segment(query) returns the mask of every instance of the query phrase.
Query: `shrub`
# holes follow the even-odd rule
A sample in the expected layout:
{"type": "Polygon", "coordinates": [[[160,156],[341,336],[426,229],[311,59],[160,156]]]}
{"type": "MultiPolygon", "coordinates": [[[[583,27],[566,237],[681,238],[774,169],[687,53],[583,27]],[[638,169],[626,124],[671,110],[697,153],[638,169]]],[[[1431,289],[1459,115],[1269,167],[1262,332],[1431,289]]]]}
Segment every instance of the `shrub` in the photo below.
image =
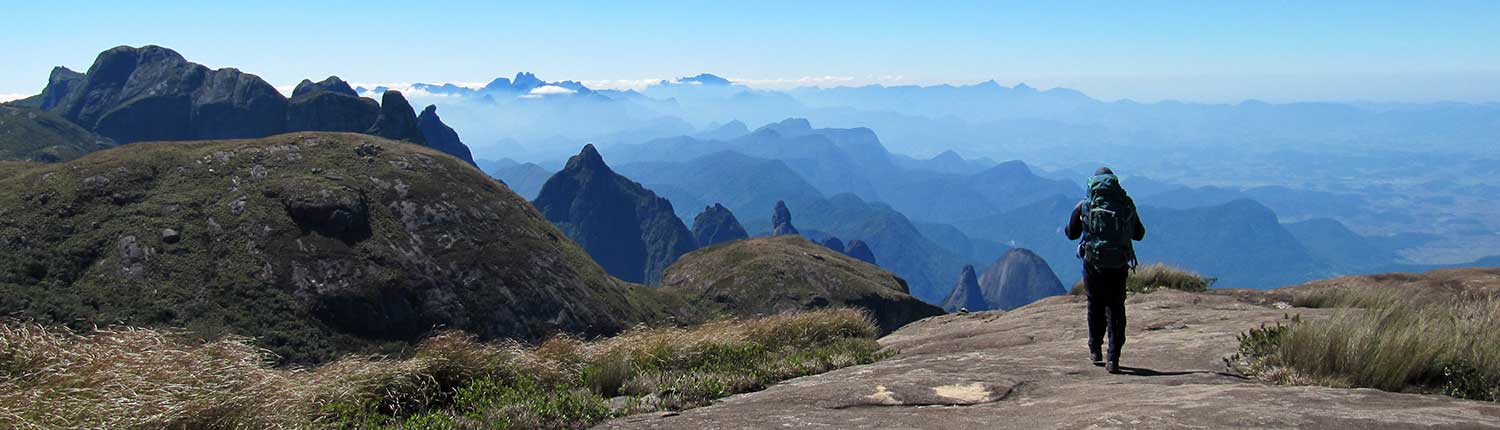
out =
{"type": "Polygon", "coordinates": [[[1393,391],[1416,390],[1446,394],[1469,399],[1500,401],[1500,297],[1463,294],[1445,295],[1400,288],[1361,287],[1357,288],[1328,288],[1298,296],[1301,303],[1345,307],[1326,319],[1293,323],[1272,337],[1253,330],[1241,337],[1241,356],[1237,358],[1243,372],[1275,382],[1367,387],[1393,391]]]}
{"type": "MultiPolygon", "coordinates": [[[[1204,277],[1194,272],[1170,266],[1163,263],[1156,263],[1149,265],[1137,267],[1131,272],[1126,284],[1127,291],[1133,293],[1149,293],[1163,289],[1168,289],[1191,292],[1200,292],[1207,291],[1217,279],[1204,277]]],[[[1070,289],[1070,294],[1077,295],[1084,295],[1083,283],[1081,279],[1070,289]]]]}

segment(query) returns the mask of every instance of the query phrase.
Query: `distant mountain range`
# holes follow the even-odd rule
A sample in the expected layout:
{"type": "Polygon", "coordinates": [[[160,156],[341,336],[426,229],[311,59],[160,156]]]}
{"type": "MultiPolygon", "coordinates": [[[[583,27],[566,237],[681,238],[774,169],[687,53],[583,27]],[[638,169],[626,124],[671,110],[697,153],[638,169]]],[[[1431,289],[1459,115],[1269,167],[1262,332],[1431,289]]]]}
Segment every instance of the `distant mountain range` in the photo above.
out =
{"type": "Polygon", "coordinates": [[[88,71],[80,74],[62,67],[55,68],[40,95],[16,101],[11,105],[42,110],[65,119],[90,132],[121,144],[143,141],[158,141],[255,138],[296,131],[334,131],[362,133],[427,145],[429,132],[438,149],[474,165],[468,147],[458,140],[457,134],[438,119],[431,106],[425,111],[426,121],[422,124],[408,101],[397,91],[382,93],[382,103],[360,97],[336,76],[317,83],[306,80],[299,84],[289,100],[258,76],[231,68],[213,69],[185,60],[178,52],[157,46],[132,47],[120,46],[100,53],[88,71]]]}

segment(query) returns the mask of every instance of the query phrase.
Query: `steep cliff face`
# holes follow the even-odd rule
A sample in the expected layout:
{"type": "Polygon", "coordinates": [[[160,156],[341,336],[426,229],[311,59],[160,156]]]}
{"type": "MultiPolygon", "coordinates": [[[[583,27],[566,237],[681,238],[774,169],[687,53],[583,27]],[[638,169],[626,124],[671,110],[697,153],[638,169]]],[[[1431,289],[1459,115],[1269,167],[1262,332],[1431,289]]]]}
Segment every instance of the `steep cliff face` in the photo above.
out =
{"type": "Polygon", "coordinates": [[[773,211],[772,221],[773,229],[772,236],[789,235],[796,235],[801,233],[792,225],[792,216],[784,201],[778,201],[773,211]]]}
{"type": "Polygon", "coordinates": [[[437,114],[435,105],[428,105],[417,118],[417,128],[425,140],[427,146],[440,151],[446,153],[477,167],[469,149],[461,140],[456,132],[450,127],[443,123],[437,114]]]}
{"type": "Polygon", "coordinates": [[[414,110],[410,104],[399,91],[392,90],[382,93],[381,108],[376,120],[365,133],[394,140],[401,140],[422,145],[427,145],[426,139],[418,127],[418,121],[414,110]]]}
{"type": "Polygon", "coordinates": [[[285,130],[287,102],[272,86],[256,76],[231,68],[213,70],[187,61],[174,51],[156,46],[134,47],[122,46],[102,52],[83,77],[55,72],[43,94],[43,109],[57,114],[93,132],[123,143],[151,140],[177,140],[258,137],[280,133],[285,130]]]}
{"type": "Polygon", "coordinates": [[[852,257],[873,265],[878,264],[874,253],[870,248],[867,243],[862,240],[856,239],[849,241],[846,245],[846,254],[852,257]]]}
{"type": "Polygon", "coordinates": [[[250,335],[291,363],[320,361],[351,351],[391,352],[441,326],[459,329],[486,338],[538,339],[560,332],[603,336],[682,308],[660,305],[656,291],[616,281],[521,198],[477,170],[431,149],[360,134],[298,133],[253,140],[142,143],[122,146],[59,164],[0,163],[0,281],[0,313],[83,329],[114,324],[178,327],[203,336],[250,335]]]}
{"type": "Polygon", "coordinates": [[[533,203],[542,214],[582,247],[612,275],[628,282],[659,283],[663,271],[680,256],[696,248],[696,239],[675,214],[670,202],[629,179],[615,173],[592,145],[586,145],[578,155],[571,157],[564,168],[548,180],[533,203]]]}
{"type": "Polygon", "coordinates": [[[304,79],[295,89],[289,103],[287,115],[287,131],[318,131],[363,132],[374,124],[381,111],[380,105],[373,99],[359,96],[347,83],[336,76],[331,76],[317,83],[304,79]]]}

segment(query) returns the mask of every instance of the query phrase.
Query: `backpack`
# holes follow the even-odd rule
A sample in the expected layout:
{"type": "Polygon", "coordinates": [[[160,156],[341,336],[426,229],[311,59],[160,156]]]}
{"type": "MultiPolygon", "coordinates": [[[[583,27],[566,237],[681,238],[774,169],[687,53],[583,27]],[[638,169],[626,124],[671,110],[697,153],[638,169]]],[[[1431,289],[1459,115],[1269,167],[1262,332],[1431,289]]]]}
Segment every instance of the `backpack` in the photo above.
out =
{"type": "Polygon", "coordinates": [[[1120,185],[1117,177],[1111,174],[1095,175],[1089,179],[1087,199],[1083,203],[1081,218],[1084,230],[1079,253],[1086,263],[1098,268],[1115,269],[1126,267],[1134,268],[1136,261],[1133,245],[1136,223],[1136,209],[1132,201],[1120,185]]]}

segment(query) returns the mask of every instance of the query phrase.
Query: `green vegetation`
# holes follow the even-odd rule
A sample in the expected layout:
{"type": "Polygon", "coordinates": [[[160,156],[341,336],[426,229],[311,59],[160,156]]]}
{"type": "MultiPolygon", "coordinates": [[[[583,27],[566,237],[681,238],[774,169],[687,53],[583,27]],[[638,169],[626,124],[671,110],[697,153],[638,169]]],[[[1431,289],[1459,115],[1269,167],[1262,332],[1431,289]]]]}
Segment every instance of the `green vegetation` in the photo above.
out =
{"type": "Polygon", "coordinates": [[[0,273],[0,314],[83,331],[95,326],[175,327],[210,340],[227,335],[251,336],[287,363],[318,364],[350,352],[391,353],[412,346],[437,325],[462,330],[484,339],[517,338],[533,342],[560,331],[587,336],[612,335],[639,323],[693,322],[675,299],[612,278],[522,199],[465,162],[425,147],[351,133],[296,133],[258,139],[187,142],[142,142],[100,151],[63,163],[0,162],[0,273]]]}
{"type": "MultiPolygon", "coordinates": [[[[1170,266],[1163,263],[1156,263],[1135,268],[1127,280],[1126,290],[1131,293],[1149,293],[1165,289],[1169,289],[1190,292],[1206,292],[1216,279],[1202,276],[1194,272],[1170,266]]],[[[1070,291],[1070,295],[1084,295],[1082,280],[1079,280],[1070,291]]]]}
{"type": "Polygon", "coordinates": [[[856,306],[870,310],[882,332],[889,332],[917,319],[942,314],[942,310],[908,295],[905,281],[884,270],[809,241],[798,234],[769,237],[759,237],[723,243],[685,254],[664,273],[661,292],[687,297],[697,309],[740,316],[773,315],[784,311],[827,307],[856,306]]]}
{"type": "Polygon", "coordinates": [[[1328,318],[1305,321],[1294,317],[1286,324],[1252,330],[1240,336],[1240,353],[1228,361],[1246,374],[1277,383],[1321,385],[1339,387],[1368,387],[1391,391],[1414,391],[1445,394],[1473,400],[1500,401],[1500,297],[1489,291],[1460,291],[1404,286],[1323,286],[1295,291],[1294,304],[1300,306],[1341,308],[1328,318]]]}
{"type": "Polygon", "coordinates": [[[111,140],[88,131],[57,115],[36,109],[0,103],[0,160],[12,160],[46,162],[54,162],[70,160],[91,152],[115,146],[111,140]]]}
{"type": "Polygon", "coordinates": [[[773,382],[878,360],[882,355],[875,340],[876,329],[865,313],[845,308],[744,320],[727,320],[690,328],[638,328],[598,342],[560,336],[533,348],[512,342],[481,343],[462,333],[448,332],[426,339],[404,358],[348,357],[311,369],[272,368],[269,352],[252,346],[247,339],[229,338],[203,343],[177,333],[142,329],[109,329],[88,336],[17,322],[0,323],[0,421],[22,429],[151,428],[233,429],[550,429],[583,428],[622,414],[696,407],[732,394],[757,390],[773,382]]]}

